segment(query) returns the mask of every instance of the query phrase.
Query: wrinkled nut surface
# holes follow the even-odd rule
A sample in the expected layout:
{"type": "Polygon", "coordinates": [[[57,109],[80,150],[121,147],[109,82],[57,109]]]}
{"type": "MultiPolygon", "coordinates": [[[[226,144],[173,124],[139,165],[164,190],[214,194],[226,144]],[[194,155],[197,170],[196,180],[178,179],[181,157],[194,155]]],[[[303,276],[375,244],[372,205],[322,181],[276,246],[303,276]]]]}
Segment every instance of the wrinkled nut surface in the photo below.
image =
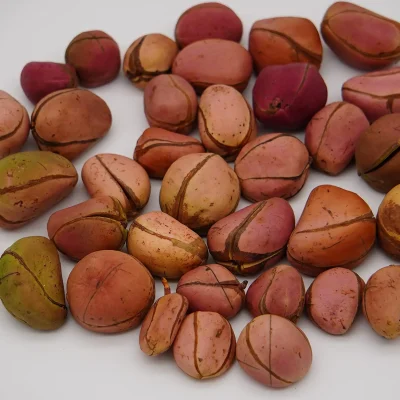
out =
{"type": "Polygon", "coordinates": [[[206,234],[208,230],[214,223],[235,211],[240,199],[240,192],[239,181],[235,173],[219,155],[213,154],[190,154],[180,158],[171,165],[163,179],[159,198],[161,210],[200,234],[206,234]]]}
{"type": "Polygon", "coordinates": [[[321,26],[321,32],[325,41],[341,60],[356,68],[369,70],[382,68],[391,64],[400,58],[400,24],[397,22],[352,3],[339,1],[333,4],[329,7],[324,16],[321,26]]]}
{"type": "Polygon", "coordinates": [[[335,267],[341,267],[352,269],[359,265],[366,257],[374,245],[376,233],[376,223],[373,213],[367,203],[357,194],[333,185],[320,185],[311,191],[304,209],[298,222],[289,240],[287,251],[287,257],[290,263],[303,273],[312,276],[316,276],[327,269],[335,267]]]}
{"type": "Polygon", "coordinates": [[[271,314],[278,315],[296,323],[303,311],[305,300],[305,287],[302,277],[296,269],[288,265],[279,265],[262,273],[250,286],[246,294],[246,305],[253,317],[265,314],[271,314]]]}
{"type": "Polygon", "coordinates": [[[181,325],[188,309],[188,302],[185,297],[177,293],[172,293],[164,277],[163,282],[165,290],[165,294],[154,303],[143,321],[140,332],[139,339],[140,349],[146,354],[150,356],[156,356],[166,351],[172,346],[181,325]]]}
{"type": "Polygon", "coordinates": [[[179,52],[173,63],[172,70],[173,74],[179,75],[186,79],[195,88],[196,92],[201,93],[209,86],[215,84],[223,84],[232,86],[242,93],[247,86],[252,73],[252,60],[248,51],[238,43],[229,40],[217,39],[209,39],[195,42],[189,45],[179,52]]]}
{"type": "Polygon", "coordinates": [[[236,278],[229,270],[217,263],[198,267],[188,272],[182,276],[177,285],[176,291],[187,298],[189,302],[189,309],[192,311],[209,311],[216,312],[229,319],[235,316],[243,307],[245,300],[245,294],[244,290],[247,285],[247,281],[239,282],[236,278]]]}
{"type": "Polygon", "coordinates": [[[0,161],[0,227],[12,229],[25,225],[45,212],[70,194],[78,181],[77,171],[71,162],[59,155],[49,152],[31,151],[33,152],[23,152],[8,156],[0,161]]]}
{"type": "Polygon", "coordinates": [[[355,157],[358,175],[362,177],[371,187],[380,192],[386,193],[400,183],[400,157],[399,153],[400,145],[400,113],[386,115],[375,121],[360,137],[356,145],[355,157]]]}
{"type": "Polygon", "coordinates": [[[55,91],[77,87],[78,85],[78,80],[75,69],[71,65],[51,62],[30,62],[24,66],[21,73],[20,80],[21,86],[25,94],[32,103],[35,104],[42,99],[42,98],[55,91]]]}
{"type": "Polygon", "coordinates": [[[196,94],[192,86],[186,80],[179,76],[171,74],[163,74],[155,77],[148,83],[144,90],[144,111],[148,122],[151,127],[157,127],[180,133],[189,133],[194,127],[197,116],[198,103],[196,94]]]}
{"type": "Polygon", "coordinates": [[[74,88],[54,92],[45,97],[38,103],[33,111],[31,119],[31,124],[32,134],[40,150],[45,150],[54,152],[63,156],[70,160],[74,159],[83,152],[93,146],[96,142],[107,134],[112,124],[112,117],[110,109],[103,99],[88,90],[74,88]]]}
{"type": "Polygon", "coordinates": [[[66,50],[65,55],[65,59],[66,63],[71,65],[75,68],[78,75],[80,84],[85,87],[92,88],[106,84],[112,81],[118,76],[121,66],[121,57],[118,45],[112,37],[103,31],[95,30],[80,33],[71,41],[66,50]]]}
{"type": "Polygon", "coordinates": [[[327,270],[320,274],[312,283],[308,289],[306,295],[306,308],[308,316],[319,328],[328,333],[334,335],[341,335],[346,333],[351,327],[356,317],[361,306],[363,292],[365,284],[361,277],[354,272],[348,269],[339,267],[327,270]]]}
{"type": "Polygon", "coordinates": [[[200,40],[216,38],[240,42],[243,30],[243,26],[240,19],[232,9],[223,4],[214,2],[208,2],[195,5],[184,12],[179,18],[175,28],[175,38],[180,49],[192,43],[200,40]]]}
{"type": "Polygon", "coordinates": [[[360,136],[369,126],[368,120],[360,108],[352,104],[345,102],[335,102],[328,105],[315,114],[307,126],[305,137],[305,144],[313,160],[312,166],[330,175],[336,175],[343,171],[349,164],[352,160],[354,156],[356,144],[360,136]]]}
{"type": "Polygon", "coordinates": [[[354,77],[346,81],[342,87],[342,96],[344,100],[353,104],[361,108],[371,123],[384,115],[395,113],[400,113],[400,66],[382,71],[375,71],[359,76],[354,77]]]}
{"type": "Polygon", "coordinates": [[[132,217],[146,205],[149,199],[151,190],[149,177],[144,169],[135,161],[127,157],[121,155],[104,153],[92,157],[85,162],[82,169],[82,180],[90,196],[94,197],[110,195],[119,200],[127,215],[128,219],[132,217]]]}
{"type": "Polygon", "coordinates": [[[173,132],[163,129],[154,127],[146,129],[137,141],[134,153],[134,159],[146,170],[150,177],[157,178],[163,178],[169,167],[179,158],[185,155],[195,153],[204,153],[205,150],[202,144],[195,138],[173,132]]]}
{"type": "Polygon", "coordinates": [[[292,208],[286,200],[278,198],[272,198],[246,207],[220,220],[211,227],[207,236],[207,243],[211,254],[216,262],[226,267],[235,274],[246,275],[258,273],[262,269],[273,265],[284,256],[288,240],[295,226],[295,218],[292,208]]]}
{"type": "Polygon", "coordinates": [[[67,299],[71,313],[77,322],[83,327],[91,331],[106,333],[124,332],[139,325],[153,303],[155,296],[155,289],[154,280],[146,268],[135,258],[122,252],[110,250],[102,250],[90,254],[77,263],[69,275],[67,283],[67,299]]]}
{"type": "Polygon", "coordinates": [[[141,261],[153,275],[164,277],[171,279],[177,279],[187,272],[206,262],[208,255],[207,247],[201,237],[180,222],[166,214],[160,211],[155,211],[138,216],[133,220],[129,232],[127,242],[127,248],[129,253],[141,261]]]}
{"type": "Polygon", "coordinates": [[[181,370],[191,377],[198,379],[207,379],[216,377],[226,372],[232,365],[234,361],[236,348],[236,340],[235,335],[229,322],[223,317],[217,313],[213,312],[199,312],[190,313],[184,320],[174,342],[173,349],[173,355],[176,363],[181,370]]]}
{"type": "Polygon", "coordinates": [[[297,17],[277,17],[256,21],[252,26],[249,37],[249,50],[254,62],[256,70],[259,72],[267,65],[279,65],[297,62],[304,62],[312,64],[319,68],[322,61],[323,52],[321,40],[317,28],[309,19],[297,17]]]}
{"type": "Polygon", "coordinates": [[[261,135],[244,146],[237,157],[235,163],[235,171],[239,179],[242,195],[248,200],[252,202],[262,201],[274,197],[290,198],[297,194],[303,187],[309,174],[309,168],[312,160],[304,144],[297,138],[288,134],[278,133],[261,135]]]}
{"type": "Polygon", "coordinates": [[[18,240],[4,252],[0,259],[0,299],[7,310],[16,319],[35,329],[44,330],[53,330],[58,328],[64,323],[67,313],[60,261],[57,250],[51,241],[44,237],[38,236],[24,237],[18,240]]]}
{"type": "Polygon", "coordinates": [[[148,82],[156,76],[162,74],[168,74],[171,70],[172,64],[179,50],[176,43],[171,39],[164,35],[155,33],[142,36],[133,42],[126,52],[124,57],[123,66],[123,70],[128,79],[138,88],[144,89],[148,82]]]}
{"type": "Polygon", "coordinates": [[[223,85],[211,85],[203,93],[200,99],[199,106],[198,121],[200,137],[205,148],[209,151],[220,155],[227,160],[234,160],[242,147],[251,140],[255,138],[257,134],[257,128],[253,111],[247,101],[240,92],[231,86],[223,85]]]}
{"type": "Polygon", "coordinates": [[[105,196],[88,200],[73,206],[57,211],[50,216],[47,226],[48,235],[59,251],[74,260],[79,260],[93,252],[101,250],[119,250],[125,243],[127,233],[126,229],[127,223],[126,215],[120,203],[116,198],[105,196]]]}
{"type": "Polygon", "coordinates": [[[0,159],[19,151],[27,140],[30,128],[30,120],[26,108],[6,92],[0,90],[0,159]]]}
{"type": "Polygon", "coordinates": [[[310,369],[312,362],[312,350],[309,342],[303,331],[290,321],[277,315],[272,315],[271,314],[258,316],[245,326],[239,337],[237,344],[236,357],[241,367],[250,377],[267,386],[277,388],[281,388],[289,386],[303,379],[310,369]]]}
{"type": "Polygon", "coordinates": [[[256,118],[268,128],[294,130],[303,129],[315,114],[326,105],[327,99],[327,87],[322,77],[314,65],[305,63],[292,63],[284,65],[273,65],[265,67],[258,76],[252,92],[254,111],[256,118]]]}

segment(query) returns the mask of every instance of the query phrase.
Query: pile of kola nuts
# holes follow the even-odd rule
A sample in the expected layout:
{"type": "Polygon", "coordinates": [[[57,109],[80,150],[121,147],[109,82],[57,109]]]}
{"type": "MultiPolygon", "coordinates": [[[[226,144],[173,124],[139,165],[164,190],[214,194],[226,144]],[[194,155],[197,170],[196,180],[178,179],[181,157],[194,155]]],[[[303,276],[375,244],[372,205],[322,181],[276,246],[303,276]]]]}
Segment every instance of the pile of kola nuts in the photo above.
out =
{"type": "Polygon", "coordinates": [[[243,28],[240,18],[228,7],[219,3],[201,3],[185,11],[176,23],[174,40],[160,33],[150,33],[134,40],[122,60],[117,42],[103,30],[82,32],[66,46],[65,63],[29,62],[22,70],[20,80],[24,93],[35,106],[32,115],[10,94],[0,91],[0,226],[4,229],[19,229],[22,237],[5,250],[0,260],[0,298],[11,316],[37,330],[55,330],[64,324],[68,311],[85,330],[112,334],[141,326],[139,345],[144,354],[155,357],[171,349],[178,368],[195,379],[214,378],[226,372],[237,359],[244,372],[268,387],[286,387],[304,378],[312,364],[311,344],[296,324],[305,309],[312,323],[331,336],[345,334],[362,311],[374,332],[390,340],[400,336],[400,265],[390,265],[377,270],[366,283],[352,270],[364,263],[376,242],[394,260],[400,260],[400,67],[391,67],[400,57],[400,24],[376,13],[345,1],[330,5],[320,23],[321,36],[339,59],[363,72],[342,84],[342,100],[327,105],[328,89],[319,71],[323,57],[320,33],[309,19],[294,17],[267,18],[255,22],[250,30],[248,50],[240,44],[243,28]],[[89,200],[64,209],[55,206],[73,191],[79,179],[73,161],[109,133],[113,116],[105,101],[88,89],[111,83],[122,69],[131,85],[144,92],[144,112],[149,125],[137,141],[132,158],[108,152],[88,158],[80,172],[89,200]],[[384,198],[376,214],[359,195],[332,184],[313,187],[297,223],[289,199],[302,190],[313,168],[336,177],[355,159],[358,175],[384,198]],[[39,236],[23,237],[23,227],[50,209],[54,210],[47,223],[48,238],[39,236]],[[246,306],[253,318],[236,338],[229,321],[246,306]],[[151,196],[151,178],[162,180],[159,198],[160,209],[143,211],[151,196]],[[64,288],[59,252],[76,262],[64,288]],[[242,94],[255,70],[256,76],[251,105],[242,94]],[[30,130],[39,150],[21,152],[30,130]],[[161,279],[166,294],[155,300],[155,279],[161,279]],[[316,277],[307,291],[301,274],[316,277]],[[253,204],[237,210],[241,196],[253,204]],[[172,293],[167,280],[177,280],[176,293],[172,293]],[[295,134],[298,130],[306,131],[304,144],[295,134]],[[188,136],[197,127],[202,141],[188,136]],[[255,278],[251,285],[236,276],[255,278]],[[290,265],[278,264],[285,255],[290,265]],[[273,133],[259,133],[261,125],[273,133]],[[206,264],[210,254],[215,263],[206,264]]]}

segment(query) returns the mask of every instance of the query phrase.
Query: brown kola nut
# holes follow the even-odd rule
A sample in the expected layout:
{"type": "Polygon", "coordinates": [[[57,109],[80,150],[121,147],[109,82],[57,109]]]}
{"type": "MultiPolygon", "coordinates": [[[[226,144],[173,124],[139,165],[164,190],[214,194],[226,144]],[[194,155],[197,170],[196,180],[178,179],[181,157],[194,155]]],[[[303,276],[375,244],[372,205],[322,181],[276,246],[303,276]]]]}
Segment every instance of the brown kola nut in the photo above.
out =
{"type": "Polygon", "coordinates": [[[374,245],[376,233],[376,223],[373,213],[367,203],[357,194],[333,185],[320,185],[312,190],[299,220],[289,240],[287,251],[287,257],[290,263],[306,275],[315,276],[328,269],[335,267],[341,267],[352,269],[362,263],[374,245]]]}
{"type": "Polygon", "coordinates": [[[230,323],[218,313],[197,311],[188,315],[184,320],[174,342],[173,349],[173,355],[176,363],[180,369],[188,375],[196,379],[207,379],[216,377],[223,374],[233,365],[235,356],[236,346],[236,338],[230,323]]]}

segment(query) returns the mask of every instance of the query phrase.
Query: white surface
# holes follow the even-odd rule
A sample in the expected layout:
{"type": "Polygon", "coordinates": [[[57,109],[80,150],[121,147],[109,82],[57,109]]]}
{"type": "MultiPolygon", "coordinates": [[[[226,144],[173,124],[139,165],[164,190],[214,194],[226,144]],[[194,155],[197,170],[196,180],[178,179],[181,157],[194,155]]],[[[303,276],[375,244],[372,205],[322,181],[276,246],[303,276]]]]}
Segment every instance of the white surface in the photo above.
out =
{"type": "MultiPolygon", "coordinates": [[[[314,353],[313,365],[306,378],[290,388],[278,391],[267,388],[250,379],[237,364],[222,377],[206,381],[196,381],[179,370],[170,354],[154,358],[147,357],[139,351],[138,340],[139,329],[115,336],[91,333],[78,326],[70,315],[64,327],[51,333],[36,332],[15,320],[0,305],[0,399],[4,400],[159,399],[185,399],[198,400],[224,398],[232,400],[249,398],[254,399],[365,399],[394,398],[397,387],[400,350],[398,342],[390,342],[376,336],[361,315],[349,333],[342,337],[333,337],[321,331],[303,316],[298,324],[309,337],[314,353]]],[[[136,38],[146,33],[159,32],[173,37],[175,23],[180,14],[196,1],[78,0],[59,1],[53,0],[0,0],[0,52],[1,56],[0,87],[21,101],[31,113],[33,107],[25,97],[19,85],[19,77],[22,67],[29,61],[63,61],[65,48],[73,37],[82,31],[94,29],[103,30],[113,36],[120,46],[122,55],[136,38]]],[[[106,100],[113,114],[113,125],[109,135],[74,162],[79,172],[85,160],[99,152],[113,152],[131,157],[137,139],[147,125],[143,112],[142,92],[131,85],[121,72],[117,80],[93,91],[106,100]]],[[[252,23],[258,19],[276,16],[308,16],[318,27],[330,0],[292,0],[278,1],[256,0],[226,0],[244,22],[243,44],[247,47],[248,33],[252,23]]],[[[312,188],[325,182],[358,192],[376,213],[383,196],[369,188],[357,175],[353,166],[336,178],[331,178],[313,170],[304,188],[290,203],[294,209],[297,221],[312,188]]],[[[49,215],[56,210],[84,201],[88,197],[81,180],[71,196],[34,222],[23,228],[13,232],[0,231],[0,253],[19,238],[31,235],[47,236],[46,225],[49,215]]],[[[328,85],[330,102],[340,100],[341,84],[350,77],[361,73],[341,63],[324,44],[324,59],[321,72],[328,85]]],[[[376,248],[356,271],[366,280],[377,269],[394,262],[376,248]]],[[[398,0],[364,1],[358,3],[400,21],[400,6],[398,0]]],[[[160,181],[152,180],[152,196],[144,212],[159,209],[158,198],[160,181]]],[[[231,323],[237,336],[251,317],[244,309],[231,323]]],[[[62,258],[64,283],[73,265],[67,258],[62,258]]],[[[23,150],[36,149],[31,136],[23,150]]],[[[245,93],[250,100],[253,79],[245,93]]],[[[162,294],[161,285],[157,280],[157,297],[162,294]]],[[[307,288],[312,279],[305,278],[307,288]]],[[[249,203],[241,201],[240,208],[249,203]]]]}

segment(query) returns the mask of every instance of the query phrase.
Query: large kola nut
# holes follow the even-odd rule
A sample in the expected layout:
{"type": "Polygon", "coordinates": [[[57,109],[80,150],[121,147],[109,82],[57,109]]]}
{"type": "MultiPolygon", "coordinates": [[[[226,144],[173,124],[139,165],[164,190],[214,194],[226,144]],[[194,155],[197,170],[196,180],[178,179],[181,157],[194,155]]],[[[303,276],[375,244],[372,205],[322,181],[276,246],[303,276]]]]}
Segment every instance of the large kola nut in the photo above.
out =
{"type": "Polygon", "coordinates": [[[0,160],[0,226],[9,229],[20,227],[38,217],[70,194],[78,181],[77,171],[71,162],[59,155],[49,152],[32,151],[14,154],[0,160]]]}
{"type": "Polygon", "coordinates": [[[112,197],[106,196],[88,200],[84,202],[53,213],[49,218],[47,226],[48,236],[56,246],[58,250],[72,259],[79,260],[93,252],[101,250],[119,250],[125,243],[127,233],[126,229],[127,223],[126,215],[119,201],[112,197]]]}
{"type": "Polygon", "coordinates": [[[31,119],[31,127],[33,136],[40,150],[52,151],[72,160],[95,144],[100,139],[106,135],[111,127],[112,121],[111,111],[103,99],[88,90],[74,88],[54,92],[45,97],[38,103],[33,111],[31,119]]]}
{"type": "Polygon", "coordinates": [[[317,169],[331,175],[336,175],[343,171],[353,159],[355,151],[356,143],[361,135],[369,126],[368,120],[360,108],[352,104],[344,102],[336,102],[328,105],[318,112],[314,116],[307,126],[305,137],[305,144],[313,160],[312,166],[317,169]]]}
{"type": "Polygon", "coordinates": [[[0,90],[0,159],[17,152],[22,148],[28,137],[30,126],[29,116],[25,107],[7,93],[0,90]]]}
{"type": "Polygon", "coordinates": [[[249,50],[254,62],[256,70],[259,72],[267,65],[279,65],[297,62],[304,62],[314,64],[318,69],[322,61],[322,57],[323,51],[320,37],[317,28],[309,19],[297,17],[279,17],[256,21],[252,26],[249,37],[249,50]]]}
{"type": "Polygon", "coordinates": [[[342,87],[342,96],[344,100],[353,104],[361,108],[371,123],[384,115],[394,113],[400,113],[400,67],[395,67],[387,70],[371,72],[363,75],[351,78],[344,83],[342,87]]]}
{"type": "Polygon", "coordinates": [[[118,199],[122,205],[129,219],[141,210],[147,203],[149,199],[151,190],[149,177],[144,169],[135,161],[127,157],[121,155],[104,153],[94,156],[87,160],[83,166],[82,171],[82,180],[87,190],[91,197],[105,196],[109,195],[118,199]]]}
{"type": "Polygon", "coordinates": [[[257,134],[257,128],[253,111],[245,98],[237,90],[230,86],[222,85],[212,85],[205,90],[200,98],[198,119],[200,136],[203,144],[208,151],[218,154],[228,160],[234,160],[242,147],[251,140],[255,138],[257,134]]]}
{"type": "Polygon", "coordinates": [[[41,330],[53,330],[59,328],[64,322],[67,315],[67,309],[65,303],[64,288],[59,255],[53,243],[45,237],[33,236],[20,239],[3,252],[0,261],[0,298],[6,308],[13,317],[33,328],[41,330]]]}
{"type": "Polygon", "coordinates": [[[396,22],[362,7],[348,2],[336,2],[328,8],[321,24],[321,32],[325,41],[341,60],[356,68],[369,70],[382,68],[391,64],[400,58],[400,24],[396,22]]]}
{"type": "Polygon", "coordinates": [[[329,268],[340,267],[351,269],[359,265],[365,258],[374,245],[376,233],[376,224],[374,216],[368,204],[357,194],[332,185],[321,185],[312,190],[299,220],[289,240],[287,251],[287,256],[290,263],[303,273],[312,276],[316,276],[329,268]]]}
{"type": "Polygon", "coordinates": [[[130,228],[127,241],[127,248],[129,253],[141,261],[149,270],[154,275],[174,279],[180,278],[184,274],[194,268],[204,263],[208,257],[208,252],[207,247],[201,237],[180,222],[166,214],[160,211],[149,212],[134,219],[130,228]]]}
{"type": "Polygon", "coordinates": [[[278,260],[284,256],[286,249],[286,245],[295,225],[295,218],[292,208],[286,200],[278,198],[273,198],[246,207],[222,219],[213,225],[208,232],[207,243],[211,254],[216,262],[226,267],[235,274],[246,275],[257,273],[266,267],[274,265],[278,260]]]}

